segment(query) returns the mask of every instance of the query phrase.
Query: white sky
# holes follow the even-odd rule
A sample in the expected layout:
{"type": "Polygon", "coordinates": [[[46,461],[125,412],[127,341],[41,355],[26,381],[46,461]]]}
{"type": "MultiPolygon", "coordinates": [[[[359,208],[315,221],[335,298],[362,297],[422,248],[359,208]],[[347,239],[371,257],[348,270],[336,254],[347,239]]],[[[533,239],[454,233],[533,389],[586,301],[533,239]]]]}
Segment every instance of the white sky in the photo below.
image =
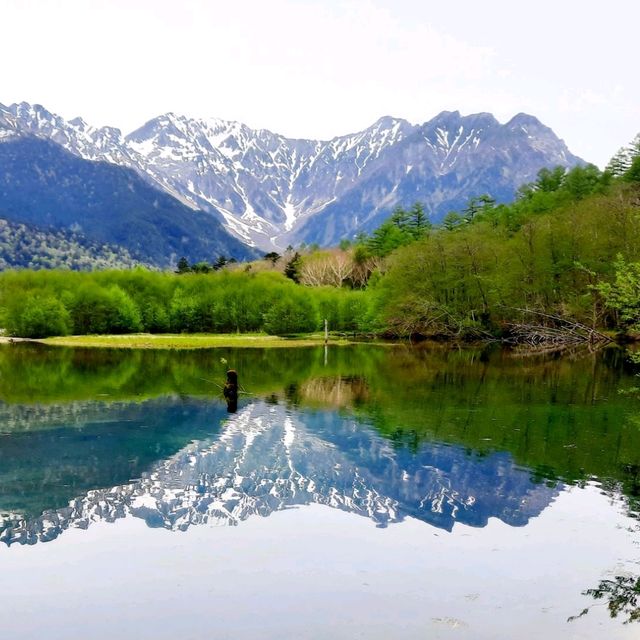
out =
{"type": "Polygon", "coordinates": [[[458,110],[465,114],[488,110],[504,122],[521,110],[533,114],[565,140],[574,153],[603,167],[614,152],[640,131],[640,91],[637,39],[640,11],[639,0],[537,0],[525,3],[512,0],[460,0],[456,2],[403,0],[0,0],[0,103],[37,102],[67,118],[80,115],[93,125],[115,125],[127,133],[163,112],[173,111],[191,116],[232,119],[294,137],[326,138],[363,129],[385,114],[405,118],[415,123],[427,121],[443,110],[458,110]]]}

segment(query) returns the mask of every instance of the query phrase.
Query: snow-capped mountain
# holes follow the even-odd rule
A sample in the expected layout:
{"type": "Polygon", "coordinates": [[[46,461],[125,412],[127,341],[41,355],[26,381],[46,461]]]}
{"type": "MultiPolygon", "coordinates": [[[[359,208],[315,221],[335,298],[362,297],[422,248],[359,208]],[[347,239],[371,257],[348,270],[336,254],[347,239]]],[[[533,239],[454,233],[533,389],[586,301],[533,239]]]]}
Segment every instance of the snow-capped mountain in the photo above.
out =
{"type": "Polygon", "coordinates": [[[52,540],[70,527],[87,528],[91,523],[129,517],[143,518],[149,526],[182,531],[193,525],[234,525],[254,516],[267,516],[277,510],[313,503],[325,505],[369,518],[380,527],[411,516],[450,531],[456,522],[484,527],[491,516],[513,526],[522,526],[540,513],[555,497],[560,489],[533,483],[528,471],[517,467],[507,453],[496,453],[477,459],[462,448],[430,444],[415,452],[394,447],[390,442],[352,419],[325,414],[293,412],[285,406],[254,402],[230,419],[217,438],[190,444],[172,456],[157,463],[138,481],[103,489],[92,490],[70,502],[68,506],[47,512],[34,519],[22,519],[15,513],[0,535],[1,542],[27,544],[52,540]]]}
{"type": "MultiPolygon", "coordinates": [[[[114,251],[127,252],[133,261],[170,268],[183,255],[193,262],[202,260],[213,261],[217,256],[224,255],[240,259],[255,257],[256,252],[227,232],[215,214],[198,210],[184,204],[138,171],[126,166],[125,146],[119,143],[118,133],[113,130],[91,130],[76,120],[72,126],[38,109],[24,111],[18,109],[15,114],[5,111],[0,114],[0,218],[12,223],[25,224],[42,234],[61,231],[75,233],[87,245],[114,245],[114,251]]],[[[43,255],[36,252],[23,260],[39,260],[43,255]]]]}
{"type": "Polygon", "coordinates": [[[532,180],[542,166],[570,166],[581,162],[552,131],[533,117],[521,113],[504,125],[489,114],[462,116],[457,112],[444,112],[422,126],[386,116],[363,131],[325,141],[290,139],[266,130],[254,130],[241,123],[216,119],[193,119],[171,113],[163,114],[126,136],[112,127],[93,128],[80,118],[67,121],[37,105],[22,103],[0,108],[0,137],[22,132],[50,139],[82,158],[125,165],[190,206],[217,214],[233,234],[249,244],[268,250],[303,241],[330,244],[377,226],[397,204],[408,206],[419,199],[435,221],[449,210],[462,207],[471,196],[489,193],[499,201],[509,200],[522,183],[532,180]]]}

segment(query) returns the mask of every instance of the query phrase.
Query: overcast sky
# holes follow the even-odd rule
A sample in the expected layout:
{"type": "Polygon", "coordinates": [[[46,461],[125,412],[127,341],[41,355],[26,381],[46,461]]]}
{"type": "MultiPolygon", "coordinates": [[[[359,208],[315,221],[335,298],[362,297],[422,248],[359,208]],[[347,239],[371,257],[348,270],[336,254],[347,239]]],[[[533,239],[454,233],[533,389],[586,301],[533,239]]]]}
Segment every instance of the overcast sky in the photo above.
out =
{"type": "Polygon", "coordinates": [[[198,117],[222,117],[295,137],[327,138],[364,129],[382,115],[404,117],[414,123],[425,122],[443,110],[458,110],[464,114],[488,111],[504,122],[520,111],[534,114],[563,138],[574,153],[603,167],[613,153],[640,131],[640,76],[638,65],[639,0],[534,0],[459,0],[455,2],[401,0],[0,0],[0,103],[36,102],[69,119],[79,114],[92,124],[117,126],[127,133],[158,114],[170,111],[198,117]]]}

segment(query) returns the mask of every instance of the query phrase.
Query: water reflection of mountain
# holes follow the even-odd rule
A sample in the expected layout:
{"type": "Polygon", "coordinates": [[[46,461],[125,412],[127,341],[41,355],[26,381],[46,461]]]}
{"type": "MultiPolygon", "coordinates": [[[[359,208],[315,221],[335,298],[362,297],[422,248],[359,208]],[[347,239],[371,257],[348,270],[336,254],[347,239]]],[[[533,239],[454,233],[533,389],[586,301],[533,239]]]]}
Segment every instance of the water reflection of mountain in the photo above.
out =
{"type": "Polygon", "coordinates": [[[75,402],[63,404],[0,405],[0,530],[9,513],[18,513],[27,518],[38,516],[44,511],[67,505],[71,499],[90,490],[128,482],[139,477],[161,459],[166,458],[195,440],[210,438],[218,432],[220,423],[227,415],[226,407],[221,398],[218,402],[168,396],[141,402],[75,402]]]}
{"type": "Polygon", "coordinates": [[[475,456],[458,447],[430,444],[413,451],[392,444],[369,429],[334,412],[298,413],[279,405],[253,403],[231,419],[215,439],[195,442],[154,466],[140,480],[105,489],[93,490],[71,501],[67,507],[45,512],[41,517],[12,522],[0,535],[4,543],[32,544],[53,539],[69,527],[86,528],[93,522],[133,516],[144,519],[149,526],[181,531],[194,524],[236,524],[254,515],[266,516],[277,510],[317,502],[370,518],[380,526],[412,516],[449,531],[456,521],[482,527],[493,516],[513,526],[523,526],[548,505],[559,490],[533,483],[528,472],[515,466],[508,453],[475,456]]]}

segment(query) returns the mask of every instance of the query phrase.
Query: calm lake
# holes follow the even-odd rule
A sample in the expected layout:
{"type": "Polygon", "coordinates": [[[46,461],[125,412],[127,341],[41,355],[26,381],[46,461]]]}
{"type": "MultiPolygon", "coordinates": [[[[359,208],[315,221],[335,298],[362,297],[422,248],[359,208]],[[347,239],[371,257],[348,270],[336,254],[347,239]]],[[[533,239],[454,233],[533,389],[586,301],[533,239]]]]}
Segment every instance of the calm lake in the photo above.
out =
{"type": "Polygon", "coordinates": [[[640,397],[638,371],[617,348],[558,357],[525,355],[496,349],[453,349],[449,347],[373,346],[166,352],[48,348],[31,344],[0,345],[0,572],[4,586],[0,604],[1,631],[6,638],[314,638],[614,639],[640,637],[640,623],[625,624],[631,608],[612,619],[606,605],[619,591],[598,600],[582,592],[640,574],[640,397]],[[220,390],[227,366],[237,369],[244,390],[235,413],[229,413],[220,390]],[[570,621],[587,606],[588,614],[570,621]]]}

